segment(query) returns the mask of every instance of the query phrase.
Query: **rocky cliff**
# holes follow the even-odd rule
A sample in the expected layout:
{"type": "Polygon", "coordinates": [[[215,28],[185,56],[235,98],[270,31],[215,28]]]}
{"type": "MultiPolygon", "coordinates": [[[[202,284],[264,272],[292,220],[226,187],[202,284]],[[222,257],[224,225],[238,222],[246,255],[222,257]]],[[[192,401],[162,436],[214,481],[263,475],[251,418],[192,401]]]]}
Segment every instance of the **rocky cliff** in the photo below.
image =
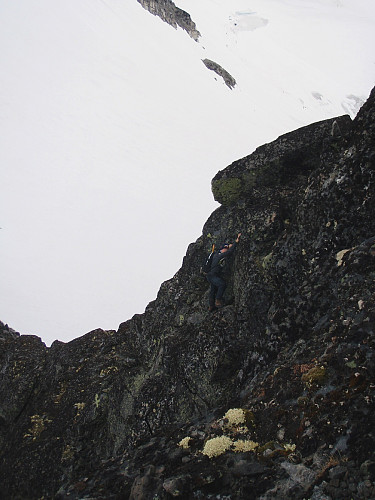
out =
{"type": "Polygon", "coordinates": [[[180,27],[188,33],[190,37],[197,41],[201,35],[197,29],[195,24],[187,12],[177,7],[172,0],[137,0],[142,6],[152,14],[158,17],[175,28],[180,27]]]}
{"type": "Polygon", "coordinates": [[[346,116],[314,124],[283,136],[219,172],[212,182],[213,195],[221,204],[204,225],[202,236],[189,246],[180,271],[162,285],[155,301],[149,304],[145,312],[121,324],[117,331],[96,330],[67,344],[57,341],[48,349],[37,336],[20,335],[3,324],[0,330],[0,497],[6,499],[161,499],[176,498],[255,499],[287,498],[300,499],[375,498],[374,419],[375,375],[374,333],[375,311],[375,136],[375,90],[353,122],[346,116]],[[233,238],[240,230],[243,237],[229,267],[225,307],[212,314],[207,311],[208,285],[199,269],[212,244],[233,238]]]}

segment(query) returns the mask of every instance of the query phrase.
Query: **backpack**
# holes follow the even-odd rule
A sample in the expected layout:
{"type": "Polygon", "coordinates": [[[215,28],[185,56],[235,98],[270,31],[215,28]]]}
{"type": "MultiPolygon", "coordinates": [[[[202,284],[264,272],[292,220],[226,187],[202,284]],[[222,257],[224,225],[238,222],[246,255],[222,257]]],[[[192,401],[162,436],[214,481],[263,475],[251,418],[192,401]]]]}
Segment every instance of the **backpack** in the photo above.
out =
{"type": "Polygon", "coordinates": [[[203,275],[207,275],[210,271],[211,269],[212,261],[215,251],[215,243],[214,245],[213,243],[211,252],[206,259],[201,268],[201,272],[203,275]]]}

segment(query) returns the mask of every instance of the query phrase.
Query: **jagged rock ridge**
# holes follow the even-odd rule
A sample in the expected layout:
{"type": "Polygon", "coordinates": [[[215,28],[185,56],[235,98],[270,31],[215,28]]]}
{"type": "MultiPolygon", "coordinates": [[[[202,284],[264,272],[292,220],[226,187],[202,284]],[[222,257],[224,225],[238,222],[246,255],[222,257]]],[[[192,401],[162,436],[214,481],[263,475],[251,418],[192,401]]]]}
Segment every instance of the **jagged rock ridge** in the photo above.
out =
{"type": "MultiPolygon", "coordinates": [[[[144,8],[175,28],[179,27],[185,30],[191,38],[198,42],[201,35],[191,17],[187,12],[177,7],[172,0],[137,0],[144,8]]],[[[217,63],[207,58],[202,61],[208,69],[213,71],[222,78],[227,86],[231,89],[236,85],[236,81],[230,74],[230,73],[217,63]]]]}
{"type": "Polygon", "coordinates": [[[196,41],[198,41],[200,34],[190,16],[187,12],[177,7],[172,0],[137,0],[144,8],[154,15],[158,16],[165,22],[176,28],[178,26],[185,30],[189,35],[192,38],[196,41]]]}
{"type": "Polygon", "coordinates": [[[215,195],[223,204],[208,218],[201,237],[189,247],[181,268],[172,279],[162,284],[157,297],[143,313],[120,325],[118,331],[97,330],[67,344],[56,342],[48,350],[36,336],[20,336],[4,325],[0,335],[0,479],[4,498],[132,498],[211,498],[254,499],[287,498],[302,499],[371,498],[375,497],[374,424],[375,223],[373,213],[375,197],[374,178],[375,90],[354,121],[344,117],[313,124],[279,138],[219,173],[212,182],[215,195]],[[241,231],[243,236],[228,274],[227,306],[213,315],[207,312],[208,285],[198,271],[213,241],[219,243],[241,231]]]}
{"type": "Polygon", "coordinates": [[[213,71],[217,74],[223,79],[225,83],[230,89],[234,88],[236,84],[236,80],[223,68],[217,63],[213,61],[208,59],[204,59],[203,62],[207,68],[213,71]]]}

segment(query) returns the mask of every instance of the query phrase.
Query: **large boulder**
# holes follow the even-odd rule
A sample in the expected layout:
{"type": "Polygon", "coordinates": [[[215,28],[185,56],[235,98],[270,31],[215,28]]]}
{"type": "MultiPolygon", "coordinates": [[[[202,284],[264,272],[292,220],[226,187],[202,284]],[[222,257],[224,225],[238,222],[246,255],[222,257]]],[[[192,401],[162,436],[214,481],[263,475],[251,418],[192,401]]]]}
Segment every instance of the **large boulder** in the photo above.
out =
{"type": "Polygon", "coordinates": [[[258,148],[250,155],[234,162],[228,167],[218,172],[212,181],[212,190],[215,200],[224,205],[232,205],[240,199],[251,195],[252,191],[283,184],[287,185],[292,184],[301,176],[305,178],[320,164],[320,156],[329,143],[334,143],[345,137],[351,129],[352,121],[348,115],[339,117],[312,124],[281,136],[276,140],[258,148]]]}

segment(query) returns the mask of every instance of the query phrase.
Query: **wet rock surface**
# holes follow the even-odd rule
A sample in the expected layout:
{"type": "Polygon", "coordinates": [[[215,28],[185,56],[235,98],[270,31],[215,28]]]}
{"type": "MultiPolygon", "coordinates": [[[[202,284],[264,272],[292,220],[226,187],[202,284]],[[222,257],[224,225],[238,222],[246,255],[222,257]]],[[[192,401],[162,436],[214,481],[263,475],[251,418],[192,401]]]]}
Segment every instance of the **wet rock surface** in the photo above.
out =
{"type": "Polygon", "coordinates": [[[375,91],[353,122],[345,116],[297,130],[258,150],[219,173],[214,181],[238,179],[234,195],[228,196],[223,183],[219,196],[222,204],[207,220],[201,237],[189,246],[180,271],[162,285],[155,301],[149,304],[145,312],[121,324],[117,331],[96,330],[67,344],[55,342],[49,349],[36,337],[17,334],[6,325],[0,324],[0,479],[2,499],[55,499],[166,499],[170,498],[233,499],[309,498],[314,499],[375,499],[374,418],[375,374],[374,334],[375,312],[375,242],[374,197],[375,91]],[[212,314],[208,312],[208,284],[199,270],[212,244],[234,239],[239,231],[243,236],[227,271],[226,306],[212,314]]]}

